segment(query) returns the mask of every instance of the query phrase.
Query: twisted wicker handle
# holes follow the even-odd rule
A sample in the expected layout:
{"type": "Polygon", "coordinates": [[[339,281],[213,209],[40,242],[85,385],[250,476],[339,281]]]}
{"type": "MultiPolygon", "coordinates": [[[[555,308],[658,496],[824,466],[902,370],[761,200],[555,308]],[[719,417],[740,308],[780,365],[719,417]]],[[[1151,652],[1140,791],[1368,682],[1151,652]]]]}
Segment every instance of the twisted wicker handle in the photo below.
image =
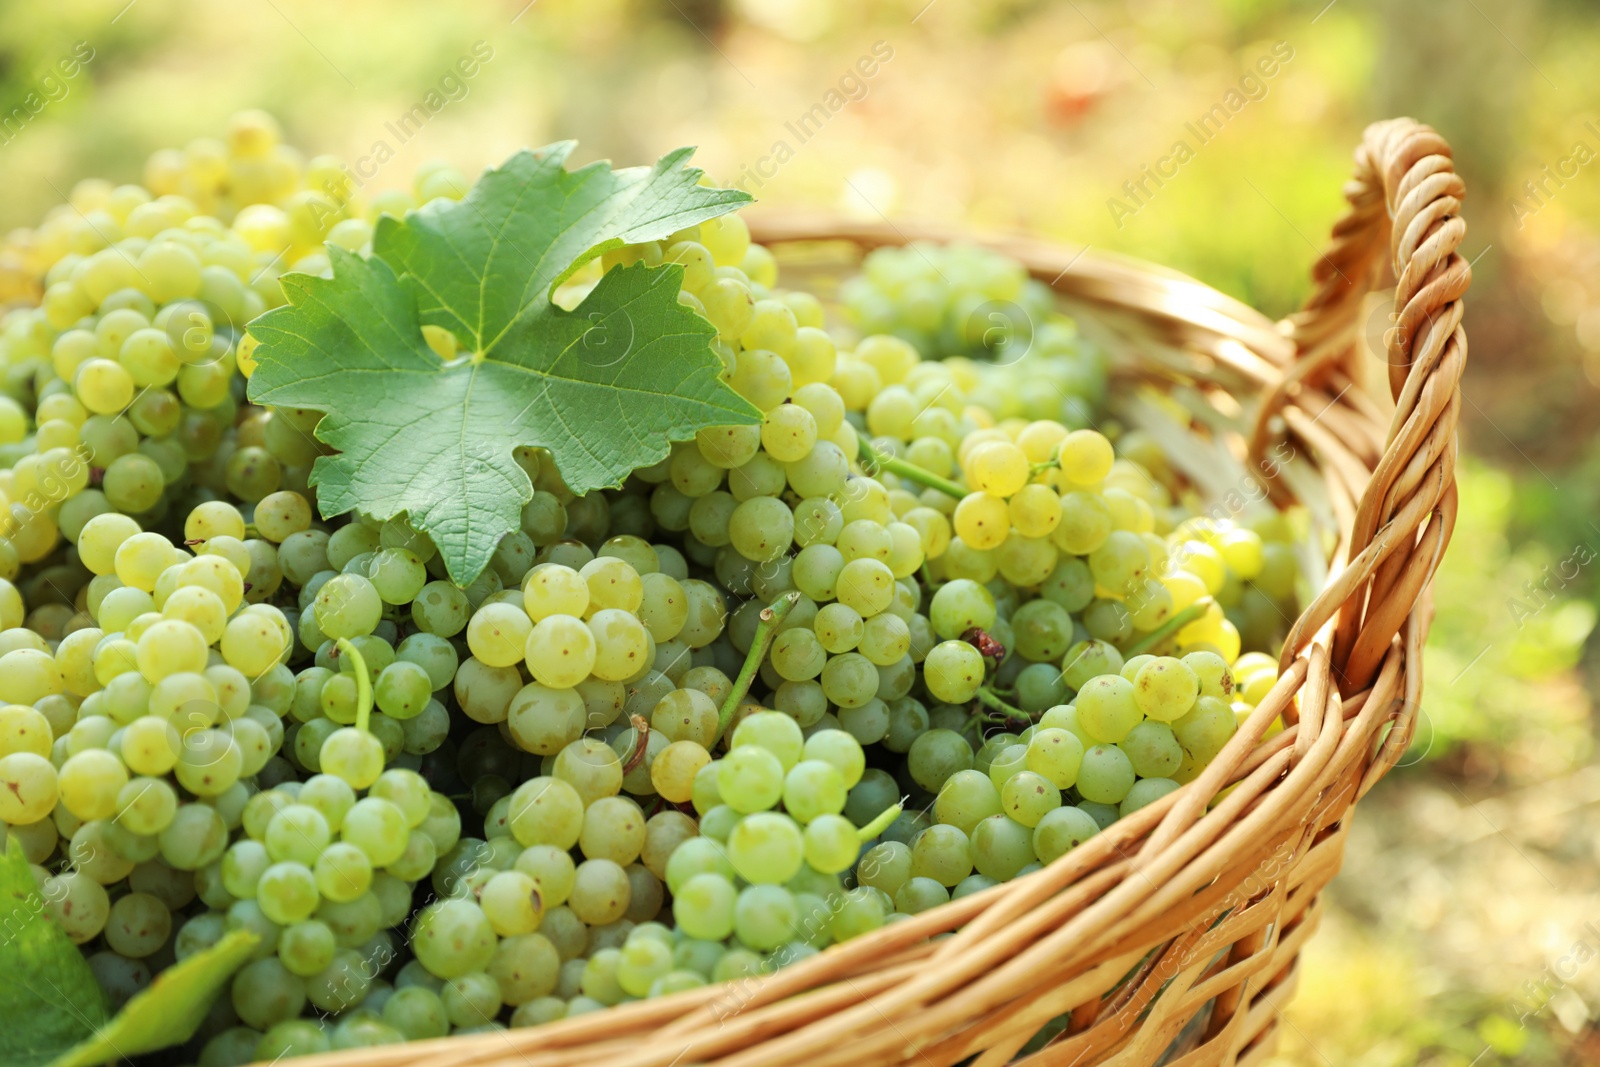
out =
{"type": "Polygon", "coordinates": [[[1465,185],[1453,169],[1449,146],[1434,130],[1407,118],[1370,125],[1356,154],[1356,171],[1345,191],[1351,210],[1333,229],[1333,245],[1314,267],[1315,293],[1290,323],[1297,359],[1263,401],[1251,438],[1251,454],[1259,456],[1269,440],[1273,416],[1283,412],[1289,428],[1315,450],[1315,434],[1304,419],[1289,418],[1285,408],[1315,389],[1329,408],[1352,389],[1361,305],[1386,265],[1396,280],[1392,324],[1384,338],[1390,389],[1396,404],[1385,448],[1360,497],[1349,542],[1335,562],[1338,573],[1292,628],[1284,649],[1285,665],[1333,618],[1332,660],[1346,694],[1368,685],[1431,577],[1448,540],[1456,512],[1454,470],[1461,378],[1467,351],[1461,299],[1470,282],[1470,266],[1457,252],[1466,231],[1458,212],[1465,185]],[[1321,390],[1343,382],[1339,395],[1328,400],[1321,390]],[[1379,261],[1386,244],[1391,262],[1379,261]]]}

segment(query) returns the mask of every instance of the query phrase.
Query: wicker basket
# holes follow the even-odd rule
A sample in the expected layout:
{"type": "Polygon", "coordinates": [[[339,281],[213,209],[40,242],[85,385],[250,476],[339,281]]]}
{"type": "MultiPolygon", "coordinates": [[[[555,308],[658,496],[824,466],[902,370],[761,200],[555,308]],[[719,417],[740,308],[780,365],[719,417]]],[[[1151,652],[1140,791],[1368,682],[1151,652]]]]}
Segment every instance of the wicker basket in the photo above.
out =
{"type": "MultiPolygon", "coordinates": [[[[1280,325],[1189,278],[1158,268],[1023,240],[992,241],[1063,295],[1111,316],[1137,316],[1160,341],[1165,377],[1235,397],[1255,428],[1234,440],[1239,455],[1256,456],[1282,438],[1310,455],[1338,534],[1325,587],[1289,632],[1279,683],[1199,779],[1115,824],[1036,874],[949,903],[756,980],[696,990],[539,1027],[333,1054],[304,1061],[308,1067],[557,1067],[664,1067],[702,1062],[741,1067],[1005,1064],[1054,1018],[1071,1016],[1065,1031],[1018,1061],[1038,1065],[1255,1064],[1269,1056],[1282,1007],[1294,990],[1298,951],[1318,924],[1318,894],[1338,870],[1352,806],[1400,757],[1416,727],[1427,590],[1456,518],[1455,437],[1466,342],[1460,319],[1470,266],[1456,253],[1465,231],[1457,212],[1463,190],[1444,141],[1430,128],[1402,118],[1369,127],[1345,193],[1351,205],[1314,272],[1315,292],[1304,310],[1280,325]],[[1385,335],[1393,414],[1355,387],[1362,300],[1384,270],[1385,244],[1396,283],[1393,326],[1385,335]],[[1261,743],[1266,727],[1282,713],[1289,727],[1261,743]]],[[[755,237],[772,245],[845,241],[858,250],[946,233],[788,218],[760,224],[755,237]]],[[[1281,478],[1271,491],[1293,495],[1281,478]]]]}

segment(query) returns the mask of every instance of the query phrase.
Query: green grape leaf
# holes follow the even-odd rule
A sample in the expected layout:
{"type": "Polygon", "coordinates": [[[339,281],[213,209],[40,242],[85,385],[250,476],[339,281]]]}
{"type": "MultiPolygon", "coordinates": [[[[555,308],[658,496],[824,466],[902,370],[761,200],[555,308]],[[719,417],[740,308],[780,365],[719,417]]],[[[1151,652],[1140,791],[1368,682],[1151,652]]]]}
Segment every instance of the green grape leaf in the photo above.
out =
{"type": "Polygon", "coordinates": [[[158,973],[150,985],[130,999],[117,1015],[75,1046],[49,1063],[51,1067],[92,1067],[184,1043],[193,1036],[214,1001],[236,971],[248,962],[260,939],[253,931],[238,929],[227,934],[217,942],[158,973]]]}
{"type": "Polygon", "coordinates": [[[600,163],[569,172],[563,166],[570,142],[520,154],[484,176],[463,201],[437,200],[402,219],[381,219],[370,260],[331,247],[332,278],[285,275],[286,304],[253,321],[249,330],[260,342],[249,396],[258,403],[310,408],[325,413],[315,433],[339,452],[317,459],[312,476],[324,516],[356,511],[386,519],[402,513],[433,537],[455,582],[466,584],[483,571],[501,537],[515,529],[533,486],[512,455],[516,445],[548,448],[564,481],[576,494],[620,484],[633,469],[661,461],[671,446],[708,426],[758,423],[761,414],[720,380],[712,325],[677,300],[682,268],[633,266],[610,269],[577,308],[569,312],[551,302],[552,289],[580,265],[609,248],[652,240],[737,209],[749,195],[697,185],[700,172],[683,166],[691,150],[676,150],[651,167],[615,171],[600,163]],[[442,326],[457,338],[462,354],[442,361],[424,340],[422,325],[442,326]]]}
{"type": "Polygon", "coordinates": [[[11,1067],[35,1067],[47,1063],[95,1031],[107,1019],[103,995],[83,955],[51,915],[17,839],[12,837],[0,862],[0,1062],[11,1067]]]}

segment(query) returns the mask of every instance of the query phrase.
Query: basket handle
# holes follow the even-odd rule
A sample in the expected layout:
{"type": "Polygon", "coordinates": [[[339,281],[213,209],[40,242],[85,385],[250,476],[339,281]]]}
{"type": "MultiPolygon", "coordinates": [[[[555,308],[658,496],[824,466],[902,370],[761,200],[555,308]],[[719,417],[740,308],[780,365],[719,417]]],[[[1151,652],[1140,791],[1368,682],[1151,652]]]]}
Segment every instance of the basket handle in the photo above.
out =
{"type": "Polygon", "coordinates": [[[1286,664],[1334,617],[1333,664],[1347,694],[1369,684],[1435,570],[1455,517],[1454,459],[1460,402],[1459,384],[1466,356],[1462,298],[1470,283],[1471,267],[1457,252],[1466,232],[1459,210],[1465,186],[1454,170],[1448,144],[1432,128],[1403,117],[1370,125],[1355,155],[1355,174],[1344,190],[1351,209],[1332,229],[1333,244],[1313,268],[1314,292],[1302,310],[1287,321],[1297,356],[1279,383],[1265,395],[1251,435],[1250,454],[1259,458],[1269,441],[1271,419],[1307,387],[1322,384],[1339,370],[1348,392],[1359,347],[1358,326],[1363,299],[1382,275],[1396,278],[1391,326],[1383,336],[1390,388],[1396,407],[1383,453],[1362,492],[1341,571],[1292,628],[1283,652],[1286,664]],[[1379,259],[1386,245],[1390,262],[1379,259]]]}

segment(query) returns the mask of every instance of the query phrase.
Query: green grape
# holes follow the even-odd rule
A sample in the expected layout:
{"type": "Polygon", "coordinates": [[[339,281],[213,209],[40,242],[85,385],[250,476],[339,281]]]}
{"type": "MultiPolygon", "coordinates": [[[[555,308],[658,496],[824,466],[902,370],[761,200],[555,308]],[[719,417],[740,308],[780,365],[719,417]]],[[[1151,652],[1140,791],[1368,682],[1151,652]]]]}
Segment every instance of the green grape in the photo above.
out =
{"type": "Polygon", "coordinates": [[[703,872],[691,876],[674,892],[673,913],[676,926],[689,936],[703,940],[720,941],[732,934],[735,928],[735,913],[738,894],[731,882],[721,874],[713,872],[703,872]]]}
{"type": "MultiPolygon", "coordinates": [[[[522,689],[522,676],[515,667],[492,667],[472,656],[460,664],[454,679],[453,691],[462,711],[475,722],[492,723],[505,721],[522,689]]],[[[531,701],[538,692],[549,692],[543,687],[538,687],[523,698],[525,703],[531,701]]]]}
{"type": "Polygon", "coordinates": [[[149,777],[131,778],[118,792],[115,818],[118,823],[132,832],[143,835],[158,834],[170,824],[178,805],[178,796],[172,786],[162,779],[149,777]]]}
{"type": "Polygon", "coordinates": [[[450,726],[450,715],[443,705],[435,700],[429,702],[420,715],[402,722],[404,751],[409,755],[422,756],[437,750],[447,738],[450,726]]]}
{"type": "MultiPolygon", "coordinates": [[[[105,749],[89,749],[70,756],[46,780],[43,768],[31,760],[23,761],[14,756],[6,757],[4,780],[14,793],[39,795],[45,792],[57,792],[63,807],[79,820],[107,819],[115,815],[120,792],[128,783],[127,767],[117,757],[105,749]]],[[[25,812],[29,804],[25,800],[21,806],[25,812]]],[[[19,817],[18,822],[35,821],[19,817]]]]}
{"type": "Polygon", "coordinates": [[[936,824],[923,831],[911,844],[909,877],[928,877],[951,888],[972,872],[971,846],[967,835],[955,826],[936,824]]]}
{"type": "Polygon", "coordinates": [[[669,973],[673,968],[673,950],[671,946],[653,938],[630,937],[619,951],[616,968],[616,982],[627,996],[644,997],[655,982],[669,973]]]}
{"type": "MultiPolygon", "coordinates": [[[[1172,723],[1183,717],[1193,706],[1200,693],[1200,678],[1185,661],[1169,657],[1157,657],[1142,666],[1133,682],[1135,699],[1141,711],[1151,719],[1165,723],[1172,723]]],[[[1226,663],[1221,668],[1226,673],[1226,663]]]]}
{"type": "MultiPolygon", "coordinates": [[[[1104,828],[1098,821],[1079,807],[1063,806],[1055,809],[1043,816],[1034,829],[1032,843],[1034,851],[1040,861],[1049,864],[1104,828]]],[[[1113,819],[1116,812],[1112,809],[1113,819]]]]}
{"type": "Polygon", "coordinates": [[[594,801],[585,809],[584,820],[579,839],[579,847],[586,857],[607,859],[623,867],[636,860],[643,847],[645,836],[645,818],[637,803],[627,797],[604,797],[594,801]]]}
{"type": "MultiPolygon", "coordinates": [[[[403,548],[384,548],[373,554],[367,566],[366,575],[385,604],[402,605],[413,602],[427,583],[427,573],[423,563],[415,553],[403,548]]],[[[259,523],[260,508],[258,504],[257,513],[259,523]]]]}
{"type": "Polygon", "coordinates": [[[581,795],[570,784],[557,778],[539,777],[523,783],[511,795],[509,822],[513,835],[524,847],[536,845],[551,845],[565,850],[573,847],[579,839],[583,822],[584,803],[581,795]]]}
{"type": "Polygon", "coordinates": [[[807,824],[823,815],[837,815],[844,809],[848,792],[842,774],[833,764],[819,760],[802,760],[786,773],[783,796],[784,809],[801,824],[807,824]]]}
{"type": "Polygon", "coordinates": [[[865,633],[864,623],[860,615],[851,608],[834,602],[820,609],[814,621],[814,631],[820,643],[829,653],[840,654],[851,651],[857,647],[865,633]]]}
{"type": "Polygon", "coordinates": [[[813,869],[824,873],[837,874],[849,869],[856,862],[861,850],[860,840],[855,826],[847,817],[831,814],[820,814],[807,823],[803,832],[803,844],[805,860],[813,869]]]}
{"type": "Polygon", "coordinates": [[[889,716],[889,728],[883,739],[884,746],[891,752],[906,753],[915,739],[931,727],[926,708],[919,702],[908,697],[895,699],[888,704],[889,716]]]}
{"type": "MultiPolygon", "coordinates": [[[[304,804],[291,804],[279,810],[268,822],[263,840],[266,850],[274,862],[292,861],[307,866],[315,865],[331,841],[332,833],[327,820],[319,810],[304,804]]],[[[249,894],[234,894],[242,897],[249,894]]]]}
{"type": "Polygon", "coordinates": [[[231,987],[232,1004],[239,1019],[258,1030],[264,1030],[297,1017],[305,1006],[307,995],[304,981],[292,973],[273,955],[251,962],[234,976],[231,987]]]}
{"type": "Polygon", "coordinates": [[[668,888],[674,895],[679,894],[684,884],[697,874],[715,873],[729,879],[734,878],[735,872],[727,856],[725,846],[710,837],[701,836],[687,838],[670,854],[665,866],[665,881],[668,888]]]}
{"type": "Polygon", "coordinates": [[[1106,804],[1119,804],[1135,782],[1135,774],[1131,761],[1121,749],[1112,744],[1096,744],[1088,749],[1084,754],[1075,785],[1080,795],[1090,801],[1106,804]]]}
{"type": "Polygon", "coordinates": [[[1018,876],[1027,865],[1035,862],[1036,857],[1033,845],[1033,830],[1003,814],[995,814],[979,821],[971,832],[971,852],[973,865],[979,873],[996,881],[1007,881],[1018,876]]]}
{"type": "Polygon", "coordinates": [[[477,903],[459,899],[448,899],[430,904],[419,913],[412,927],[411,945],[416,957],[430,974],[446,980],[484,969],[492,961],[496,940],[492,924],[477,903]]]}
{"type": "MultiPolygon", "coordinates": [[[[548,688],[537,683],[531,683],[519,690],[511,700],[504,720],[517,744],[527,751],[543,755],[554,755],[580,737],[585,727],[587,712],[583,698],[573,690],[548,688]]],[[[460,697],[468,661],[457,678],[457,692],[460,697]]],[[[475,718],[497,721],[502,716],[479,713],[475,718]]]]}
{"type": "Polygon", "coordinates": [[[1000,793],[987,775],[976,769],[955,771],[940,787],[934,806],[934,813],[939,822],[955,826],[969,835],[978,821],[1001,812],[1002,808],[1000,793]]]}
{"type": "Polygon", "coordinates": [[[813,631],[798,628],[782,631],[774,641],[770,653],[772,666],[783,679],[790,681],[807,681],[815,678],[821,673],[827,662],[827,650],[813,631]]]}
{"type": "Polygon", "coordinates": [[[1059,660],[1073,643],[1074,624],[1068,609],[1049,599],[1040,599],[1026,603],[1012,615],[1011,620],[1017,651],[1027,659],[1040,662],[1059,660]]]}
{"type": "Polygon", "coordinates": [[[1167,778],[1176,772],[1182,761],[1184,752],[1171,727],[1162,722],[1148,721],[1137,725],[1119,744],[1141,778],[1167,778]]]}
{"type": "Polygon", "coordinates": [[[1067,697],[1067,688],[1059,670],[1051,663],[1035,663],[1023,668],[1018,674],[1013,684],[1014,697],[1018,706],[1031,715],[1036,714],[1058,704],[1067,697]]]}
{"type": "Polygon", "coordinates": [[[911,632],[905,621],[893,614],[883,613],[866,620],[858,647],[861,654],[876,666],[887,667],[896,663],[911,650],[911,632]]]}
{"type": "Polygon", "coordinates": [[[834,729],[818,730],[805,739],[802,754],[805,760],[818,760],[829,763],[839,770],[846,788],[853,789],[862,780],[865,768],[865,755],[860,744],[845,731],[834,729]]]}
{"type": "Polygon", "coordinates": [[[424,585],[411,604],[411,618],[422,632],[442,638],[453,637],[465,628],[470,618],[470,606],[465,594],[448,581],[433,581],[424,585]]]}
{"type": "MultiPolygon", "coordinates": [[[[0,757],[0,802],[0,819],[9,824],[20,825],[36,823],[48,816],[56,804],[59,796],[57,771],[47,758],[34,753],[19,751],[0,757]]],[[[113,805],[122,787],[118,786],[118,794],[113,794],[113,805]]]]}
{"type": "Polygon", "coordinates": [[[786,771],[794,766],[802,757],[804,741],[799,725],[786,715],[776,712],[758,711],[746,717],[733,732],[729,748],[734,751],[744,747],[755,746],[777,756],[781,765],[786,771]]]}
{"type": "Polygon", "coordinates": [[[470,1028],[493,1020],[503,1006],[502,993],[497,979],[485,972],[473,972],[453,978],[446,982],[441,992],[441,1001],[450,1020],[457,1027],[470,1028]]]}
{"type": "Polygon", "coordinates": [[[600,798],[616,796],[622,787],[623,775],[621,760],[609,746],[593,738],[581,738],[562,749],[555,759],[552,771],[553,776],[570,784],[580,795],[585,805],[591,804],[600,798]]]}
{"type": "Polygon", "coordinates": [[[830,544],[814,543],[801,549],[794,559],[791,575],[797,589],[811,599],[820,603],[832,600],[837,596],[839,580],[846,562],[840,552],[830,544]]]}
{"type": "MultiPolygon", "coordinates": [[[[373,697],[378,709],[392,718],[403,720],[410,719],[421,713],[431,699],[435,687],[426,667],[417,663],[401,659],[382,668],[373,684],[373,697]]],[[[452,650],[450,673],[453,678],[455,664],[452,650]]]]}
{"type": "Polygon", "coordinates": [[[285,928],[279,938],[277,949],[278,959],[289,972],[302,978],[308,978],[328,968],[333,962],[338,946],[333,931],[324,923],[314,920],[294,924],[285,928]]]}
{"type": "Polygon", "coordinates": [[[166,904],[152,894],[133,892],[117,899],[111,906],[103,932],[108,946],[121,956],[132,959],[141,959],[154,955],[167,941],[172,929],[172,915],[166,904]]]}
{"type": "Polygon", "coordinates": [[[1051,535],[1052,539],[1062,551],[1078,556],[1088,556],[1103,546],[1112,532],[1112,520],[1109,507],[1100,495],[1083,491],[1073,491],[1062,495],[1059,522],[1051,535]]]}
{"type": "Polygon", "coordinates": [[[589,592],[589,604],[585,613],[590,614],[601,609],[616,609],[634,613],[644,600],[642,579],[636,569],[625,560],[611,556],[599,556],[580,567],[579,574],[584,580],[589,592]]]}
{"type": "Polygon", "coordinates": [[[1067,685],[1076,690],[1082,690],[1093,678],[1104,675],[1118,675],[1123,665],[1123,658],[1116,648],[1102,639],[1076,642],[1065,654],[1062,660],[1063,678],[1067,685]]]}
{"type": "Polygon", "coordinates": [[[1143,720],[1143,714],[1135,698],[1135,685],[1118,675],[1109,674],[1091,679],[1081,688],[1075,701],[1078,722],[1086,733],[1097,741],[1111,743],[1120,741],[1143,720]]]}
{"type": "Polygon", "coordinates": [[[365,789],[377,780],[383,769],[384,751],[382,743],[372,734],[350,726],[333,731],[323,742],[320,750],[319,763],[322,772],[338,777],[355,789],[365,789]]]}
{"type": "Polygon", "coordinates": [[[880,684],[879,669],[869,660],[854,651],[831,657],[821,673],[820,680],[824,693],[831,702],[842,708],[859,708],[875,698],[880,684]]]}
{"type": "Polygon", "coordinates": [[[1030,828],[1036,827],[1045,815],[1061,806],[1062,800],[1059,788],[1042,775],[1029,771],[1020,771],[1007,779],[1001,789],[1001,801],[1004,812],[1017,823],[1030,828]]]}
{"type": "Polygon", "coordinates": [[[682,585],[676,578],[657,572],[643,575],[641,581],[642,589],[641,600],[637,613],[657,642],[667,641],[677,636],[687,621],[688,605],[682,585]]]}
{"type": "Polygon", "coordinates": [[[605,925],[623,918],[631,900],[632,888],[625,869],[609,859],[598,858],[586,860],[575,868],[573,889],[568,905],[578,917],[590,926],[605,925]]]}
{"type": "Polygon", "coordinates": [[[486,602],[473,615],[466,629],[467,644],[475,659],[492,667],[508,668],[523,660],[533,623],[519,607],[513,604],[486,602]]]}
{"type": "Polygon", "coordinates": [[[1085,752],[1084,742],[1069,730],[1041,724],[1027,744],[1024,762],[1026,769],[1046,779],[1058,789],[1066,789],[1077,783],[1083,767],[1085,752]]]}
{"type": "Polygon", "coordinates": [[[303,864],[292,862],[280,862],[274,864],[261,874],[256,886],[256,900],[263,913],[269,920],[282,926],[303,921],[315,912],[320,899],[315,877],[311,869],[303,864]]]}
{"type": "Polygon", "coordinates": [[[965,703],[973,698],[983,683],[986,671],[983,657],[977,648],[963,641],[947,640],[935,646],[924,660],[924,679],[931,694],[943,702],[955,704],[965,703]]]}
{"type": "Polygon", "coordinates": [[[1088,554],[1089,565],[1097,585],[1121,594],[1131,592],[1139,581],[1152,567],[1148,548],[1139,535],[1127,530],[1112,530],[1100,546],[1088,554]]]}
{"type": "Polygon", "coordinates": [[[1151,777],[1140,779],[1131,787],[1119,806],[1119,815],[1124,817],[1178,788],[1179,783],[1167,777],[1151,777]]]}
{"type": "Polygon", "coordinates": [[[804,861],[803,833],[798,824],[789,816],[771,812],[758,812],[743,819],[733,827],[727,842],[728,859],[741,878],[754,884],[777,884],[786,882],[799,871],[804,861]]]}
{"type": "MultiPolygon", "coordinates": [[[[1013,735],[997,735],[1000,741],[999,750],[992,753],[987,771],[991,781],[1002,791],[1010,779],[1026,769],[1026,757],[1030,746],[1017,743],[1013,735]]],[[[975,764],[976,769],[982,769],[983,750],[980,750],[979,757],[975,764]]]]}
{"type": "Polygon", "coordinates": [[[835,941],[842,942],[872,931],[883,925],[887,910],[882,896],[870,889],[857,887],[844,893],[829,925],[829,933],[835,941]]]}
{"type": "Polygon", "coordinates": [[[334,961],[324,970],[306,980],[306,996],[310,1003],[323,1012],[335,1012],[346,1011],[359,1005],[366,997],[372,985],[371,969],[360,953],[348,948],[342,948],[335,953],[334,961]]]}
{"type": "Polygon", "coordinates": [[[110,917],[110,902],[105,889],[85,872],[69,870],[63,873],[45,878],[40,888],[43,899],[54,917],[75,944],[83,944],[101,933],[110,917]]]}
{"type": "Polygon", "coordinates": [[[382,615],[383,603],[376,590],[368,579],[358,574],[339,574],[328,580],[317,593],[314,609],[317,626],[330,638],[349,638],[372,633],[382,615]]]}
{"type": "Polygon", "coordinates": [[[520,871],[504,871],[493,874],[478,892],[479,904],[495,933],[504,938],[533,933],[538,927],[543,915],[543,904],[538,883],[529,875],[520,871]]]}
{"type": "Polygon", "coordinates": [[[1200,683],[1200,695],[1209,696],[1231,701],[1236,687],[1235,677],[1226,660],[1214,652],[1206,651],[1195,651],[1184,656],[1181,662],[1194,672],[1200,683]]]}
{"type": "MultiPolygon", "coordinates": [[[[580,987],[586,999],[606,1007],[613,1006],[621,1002],[626,995],[618,981],[617,974],[621,953],[618,947],[606,947],[595,951],[583,965],[581,969],[580,987]]],[[[569,1015],[574,1013],[573,1007],[569,1005],[569,1015]]]]}
{"type": "Polygon", "coordinates": [[[847,561],[839,572],[837,580],[837,593],[839,602],[853,609],[866,618],[888,609],[893,600],[895,589],[895,579],[893,573],[886,564],[870,557],[847,561]]]}
{"type": "Polygon", "coordinates": [[[1171,724],[1173,733],[1187,755],[1196,763],[1202,765],[1210,762],[1222,749],[1237,730],[1237,719],[1228,703],[1217,697],[1200,697],[1185,715],[1171,724]]]}
{"type": "Polygon", "coordinates": [[[799,910],[794,894],[781,886],[762,884],[747,886],[739,892],[734,911],[734,931],[741,943],[759,951],[769,951],[777,948],[792,937],[799,919],[799,910]]]}
{"type": "Polygon", "coordinates": [[[405,850],[408,833],[407,819],[401,809],[391,802],[378,797],[370,796],[357,801],[346,813],[341,823],[339,832],[342,841],[354,846],[364,853],[373,867],[384,867],[398,859],[405,850]]]}
{"type": "Polygon", "coordinates": [[[650,634],[636,616],[620,609],[601,609],[588,618],[588,627],[593,635],[596,651],[593,673],[602,680],[627,681],[650,666],[650,634]]]}
{"type": "Polygon", "coordinates": [[[402,1033],[407,1040],[419,1040],[447,1036],[451,1027],[440,995],[433,990],[417,984],[397,989],[382,1006],[383,1020],[402,1033]]]}
{"type": "Polygon", "coordinates": [[[782,796],[784,777],[783,764],[779,757],[762,747],[748,745],[730,750],[727,756],[715,764],[717,793],[724,803],[740,813],[750,813],[766,811],[778,803],[782,796]]]}
{"type": "Polygon", "coordinates": [[[838,712],[838,724],[860,744],[865,745],[882,740],[890,729],[890,710],[887,703],[874,697],[859,707],[842,707],[838,712]]]}
{"type": "MultiPolygon", "coordinates": [[[[396,648],[396,662],[414,664],[423,668],[428,677],[430,692],[445,688],[453,679],[460,662],[460,658],[448,640],[427,632],[418,632],[406,637],[396,648]]],[[[404,718],[386,710],[386,713],[398,718],[404,718]]]]}

